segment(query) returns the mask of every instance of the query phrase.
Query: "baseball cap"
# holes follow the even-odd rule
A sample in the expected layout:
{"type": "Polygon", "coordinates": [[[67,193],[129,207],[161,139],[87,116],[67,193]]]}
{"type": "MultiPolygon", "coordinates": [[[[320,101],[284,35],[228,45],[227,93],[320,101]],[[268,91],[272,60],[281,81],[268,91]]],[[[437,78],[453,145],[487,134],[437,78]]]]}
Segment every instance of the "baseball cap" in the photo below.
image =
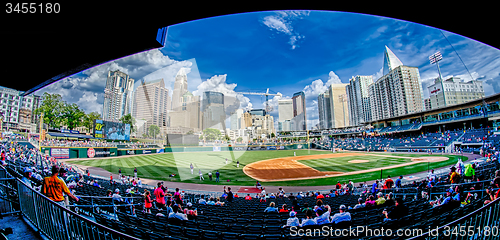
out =
{"type": "Polygon", "coordinates": [[[291,211],[290,213],[290,217],[295,217],[296,216],[296,212],[295,211],[291,211]]]}
{"type": "Polygon", "coordinates": [[[119,192],[121,191],[117,188],[116,190],[115,188],[115,192],[119,192]]]}
{"type": "Polygon", "coordinates": [[[447,192],[452,193],[454,192],[452,188],[449,188],[447,191],[447,192]]]}
{"type": "Polygon", "coordinates": [[[187,207],[191,207],[192,205],[192,203],[190,201],[188,204],[187,202],[187,207]]]}
{"type": "Polygon", "coordinates": [[[32,169],[28,167],[25,167],[24,169],[24,173],[27,173],[32,172],[32,169]]]}
{"type": "Polygon", "coordinates": [[[341,210],[345,210],[346,208],[346,206],[344,205],[340,205],[339,209],[341,210]]]}

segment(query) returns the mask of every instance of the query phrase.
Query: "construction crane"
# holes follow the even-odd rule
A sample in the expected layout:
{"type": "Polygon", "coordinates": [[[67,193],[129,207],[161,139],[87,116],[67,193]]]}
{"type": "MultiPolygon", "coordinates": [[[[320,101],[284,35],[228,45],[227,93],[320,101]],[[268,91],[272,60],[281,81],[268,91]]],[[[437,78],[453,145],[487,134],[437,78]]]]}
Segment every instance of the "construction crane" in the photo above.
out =
{"type": "Polygon", "coordinates": [[[275,94],[269,93],[269,88],[266,89],[268,90],[264,93],[250,92],[237,92],[235,93],[250,95],[264,95],[266,98],[266,112],[271,112],[273,110],[271,106],[269,106],[268,100],[268,96],[277,96],[281,97],[283,95],[280,93],[275,94]]]}

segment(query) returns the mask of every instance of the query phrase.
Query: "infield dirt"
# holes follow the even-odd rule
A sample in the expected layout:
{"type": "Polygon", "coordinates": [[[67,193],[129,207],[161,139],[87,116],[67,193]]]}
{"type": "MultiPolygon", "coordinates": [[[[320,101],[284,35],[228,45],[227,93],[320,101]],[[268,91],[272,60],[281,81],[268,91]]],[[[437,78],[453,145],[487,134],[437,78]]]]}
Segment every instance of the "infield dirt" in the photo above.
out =
{"type": "MultiPolygon", "coordinates": [[[[411,162],[400,164],[383,167],[350,172],[320,171],[299,162],[297,160],[309,160],[323,158],[332,158],[354,156],[364,156],[367,154],[359,153],[335,153],[333,154],[311,155],[303,156],[287,157],[264,160],[249,164],[244,167],[243,172],[247,175],[259,181],[265,182],[272,181],[282,181],[308,179],[350,175],[370,172],[374,171],[378,171],[382,169],[390,169],[414,164],[422,162],[436,162],[448,160],[448,157],[426,157],[412,158],[411,162]]],[[[404,159],[409,157],[400,157],[404,159]]]]}

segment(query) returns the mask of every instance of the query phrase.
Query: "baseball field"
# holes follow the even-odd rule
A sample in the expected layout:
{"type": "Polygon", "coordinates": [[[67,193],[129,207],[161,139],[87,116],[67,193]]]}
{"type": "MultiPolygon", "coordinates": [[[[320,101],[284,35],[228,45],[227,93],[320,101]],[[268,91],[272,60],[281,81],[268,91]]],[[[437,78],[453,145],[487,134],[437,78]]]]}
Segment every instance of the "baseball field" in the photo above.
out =
{"type": "Polygon", "coordinates": [[[330,185],[339,181],[344,182],[350,180],[357,182],[379,179],[382,171],[383,177],[405,175],[425,171],[429,168],[435,168],[447,166],[456,163],[459,157],[465,161],[465,157],[452,155],[428,155],[424,154],[343,152],[333,153],[328,151],[308,150],[270,150],[266,151],[223,152],[198,152],[166,153],[102,158],[98,159],[73,160],[68,163],[86,167],[96,167],[101,168],[111,173],[117,173],[120,168],[124,176],[134,176],[134,168],[138,169],[138,178],[150,179],[177,182],[184,182],[206,184],[236,185],[253,186],[257,179],[267,185],[284,186],[317,186],[330,185]],[[215,179],[216,170],[220,172],[220,182],[216,184],[215,179]],[[199,173],[200,169],[205,180],[200,180],[199,173]],[[209,180],[208,172],[213,173],[212,181],[209,180]],[[194,165],[192,173],[190,165],[194,165]],[[172,174],[176,176],[168,177],[172,174]]]}

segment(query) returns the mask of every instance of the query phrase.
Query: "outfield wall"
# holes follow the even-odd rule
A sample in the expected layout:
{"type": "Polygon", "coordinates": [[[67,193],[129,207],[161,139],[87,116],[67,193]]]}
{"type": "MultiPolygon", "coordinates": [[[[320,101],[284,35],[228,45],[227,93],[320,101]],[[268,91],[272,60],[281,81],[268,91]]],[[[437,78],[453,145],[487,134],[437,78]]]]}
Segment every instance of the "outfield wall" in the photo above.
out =
{"type": "Polygon", "coordinates": [[[41,146],[40,149],[41,152],[57,159],[82,158],[95,158],[110,157],[131,155],[129,156],[166,152],[164,153],[185,152],[206,152],[229,151],[245,151],[268,150],[285,150],[304,149],[308,149],[308,144],[303,143],[301,144],[277,145],[250,145],[220,146],[186,147],[167,147],[163,149],[153,148],[145,148],[131,149],[111,147],[70,147],[48,146],[41,146]]]}

